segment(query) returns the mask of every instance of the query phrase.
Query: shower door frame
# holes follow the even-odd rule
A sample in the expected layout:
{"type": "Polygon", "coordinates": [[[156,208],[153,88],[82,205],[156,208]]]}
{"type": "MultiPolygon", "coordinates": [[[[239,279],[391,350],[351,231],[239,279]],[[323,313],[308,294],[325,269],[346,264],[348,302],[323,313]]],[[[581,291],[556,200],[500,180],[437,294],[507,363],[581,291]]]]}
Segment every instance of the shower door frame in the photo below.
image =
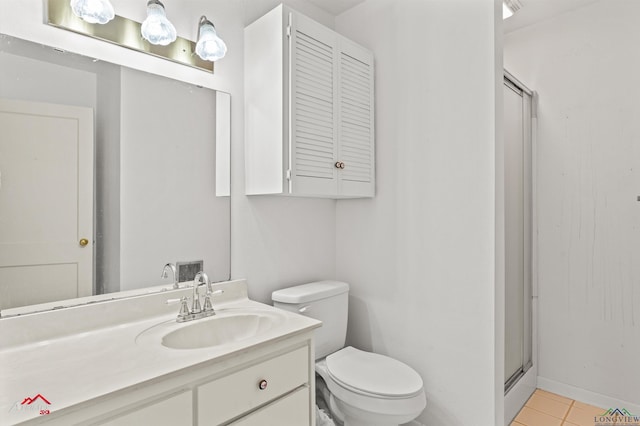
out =
{"type": "Polygon", "coordinates": [[[523,120],[524,138],[523,142],[525,190],[523,195],[524,203],[524,221],[525,225],[524,240],[524,256],[530,260],[524,265],[525,274],[529,279],[529,286],[525,285],[523,301],[524,315],[522,368],[510,377],[505,377],[505,424],[510,424],[515,416],[535,390],[537,382],[537,253],[537,210],[536,195],[537,178],[536,174],[537,166],[536,162],[537,154],[536,146],[537,110],[538,98],[537,93],[531,90],[505,69],[503,84],[513,90],[522,93],[523,99],[523,120]],[[525,95],[530,97],[530,102],[525,102],[525,95]],[[527,103],[530,107],[527,111],[527,103]]]}

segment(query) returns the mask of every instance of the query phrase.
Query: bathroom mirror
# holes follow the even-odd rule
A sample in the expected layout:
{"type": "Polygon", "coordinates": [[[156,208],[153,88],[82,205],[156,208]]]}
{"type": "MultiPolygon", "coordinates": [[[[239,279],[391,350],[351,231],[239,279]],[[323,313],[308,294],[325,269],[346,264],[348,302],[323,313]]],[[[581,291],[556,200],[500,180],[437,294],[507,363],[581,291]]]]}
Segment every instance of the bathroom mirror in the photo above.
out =
{"type": "Polygon", "coordinates": [[[0,316],[58,307],[171,288],[173,278],[161,279],[164,263],[203,261],[205,271],[213,282],[229,280],[230,274],[230,95],[0,34],[0,101],[4,101],[0,116],[0,316]],[[67,111],[85,113],[86,119],[68,118],[67,111]],[[67,251],[79,253],[84,261],[67,258],[67,251]],[[89,143],[83,142],[80,134],[89,134],[89,143]],[[90,197],[83,209],[80,199],[90,197]],[[80,130],[66,124],[75,122],[80,130]]]}

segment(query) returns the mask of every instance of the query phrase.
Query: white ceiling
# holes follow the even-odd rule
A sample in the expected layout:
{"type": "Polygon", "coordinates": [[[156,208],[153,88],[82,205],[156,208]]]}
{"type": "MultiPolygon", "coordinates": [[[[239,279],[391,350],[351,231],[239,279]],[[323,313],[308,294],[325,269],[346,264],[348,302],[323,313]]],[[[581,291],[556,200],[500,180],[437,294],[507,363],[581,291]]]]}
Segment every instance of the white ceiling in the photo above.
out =
{"type": "Polygon", "coordinates": [[[516,30],[542,21],[563,13],[582,7],[586,6],[600,0],[520,0],[522,8],[510,18],[504,20],[504,32],[508,33],[516,30]]]}
{"type": "Polygon", "coordinates": [[[309,0],[309,2],[324,10],[333,15],[336,16],[353,7],[359,4],[364,2],[366,0],[309,0]]]}
{"type": "MultiPolygon", "coordinates": [[[[520,0],[522,7],[516,14],[504,21],[504,32],[507,33],[540,22],[558,15],[602,0],[520,0]]],[[[307,0],[311,3],[324,10],[334,16],[338,15],[367,0],[307,0]]]]}

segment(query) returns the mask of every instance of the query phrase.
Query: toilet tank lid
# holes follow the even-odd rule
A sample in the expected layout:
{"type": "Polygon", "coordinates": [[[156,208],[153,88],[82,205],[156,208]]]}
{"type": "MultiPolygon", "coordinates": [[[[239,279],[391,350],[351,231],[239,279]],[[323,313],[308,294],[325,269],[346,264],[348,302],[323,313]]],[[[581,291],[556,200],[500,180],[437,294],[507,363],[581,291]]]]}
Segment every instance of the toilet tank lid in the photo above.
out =
{"type": "Polygon", "coordinates": [[[272,300],[275,302],[296,304],[305,303],[330,297],[345,293],[349,291],[349,285],[343,282],[328,280],[324,280],[295,286],[278,290],[272,293],[272,300]]]}

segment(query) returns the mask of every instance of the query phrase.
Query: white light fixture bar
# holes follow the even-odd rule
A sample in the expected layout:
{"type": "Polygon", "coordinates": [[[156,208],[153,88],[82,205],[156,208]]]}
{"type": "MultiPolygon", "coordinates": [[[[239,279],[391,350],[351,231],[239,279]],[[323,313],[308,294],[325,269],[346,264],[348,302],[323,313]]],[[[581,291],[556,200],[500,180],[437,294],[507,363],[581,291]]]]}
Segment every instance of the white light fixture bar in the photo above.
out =
{"type": "Polygon", "coordinates": [[[176,41],[167,46],[151,44],[141,36],[141,23],[116,15],[114,19],[102,25],[88,23],[75,15],[70,7],[69,0],[46,0],[45,22],[49,25],[117,45],[212,73],[215,71],[213,62],[203,60],[199,56],[194,54],[195,50],[195,42],[178,36],[176,41]]]}

